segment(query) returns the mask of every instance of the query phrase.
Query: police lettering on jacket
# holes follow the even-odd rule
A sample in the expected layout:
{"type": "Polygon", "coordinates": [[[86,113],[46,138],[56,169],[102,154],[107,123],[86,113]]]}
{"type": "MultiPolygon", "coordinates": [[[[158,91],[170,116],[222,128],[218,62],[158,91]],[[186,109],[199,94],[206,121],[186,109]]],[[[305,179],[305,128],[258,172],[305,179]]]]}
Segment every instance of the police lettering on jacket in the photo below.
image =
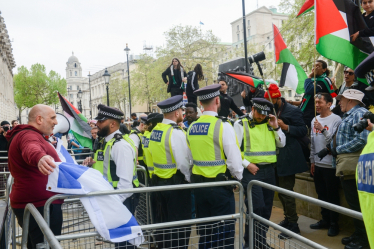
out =
{"type": "Polygon", "coordinates": [[[151,134],[150,140],[158,142],[161,142],[161,138],[162,138],[163,131],[158,131],[154,130],[151,134]]]}
{"type": "Polygon", "coordinates": [[[374,153],[369,153],[371,154],[365,154],[360,156],[358,163],[357,174],[357,184],[358,190],[371,193],[374,193],[374,153]]]}
{"type": "Polygon", "coordinates": [[[192,125],[189,131],[189,135],[207,135],[209,130],[210,123],[197,123],[192,125]]]}
{"type": "Polygon", "coordinates": [[[148,148],[149,142],[149,138],[143,136],[142,139],[142,143],[144,147],[144,148],[148,148]]]}

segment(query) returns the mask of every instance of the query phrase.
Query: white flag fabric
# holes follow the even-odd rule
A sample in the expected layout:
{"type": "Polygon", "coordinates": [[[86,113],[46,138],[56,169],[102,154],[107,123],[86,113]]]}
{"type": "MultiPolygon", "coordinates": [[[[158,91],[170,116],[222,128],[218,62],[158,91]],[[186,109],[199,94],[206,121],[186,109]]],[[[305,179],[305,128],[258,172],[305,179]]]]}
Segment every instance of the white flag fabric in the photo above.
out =
{"type": "MultiPolygon", "coordinates": [[[[140,245],[144,240],[141,229],[135,218],[121,201],[118,195],[105,195],[107,196],[85,197],[80,199],[86,210],[89,216],[91,221],[99,233],[103,238],[112,242],[120,242],[127,241],[134,245],[140,245]]],[[[114,190],[111,184],[105,180],[99,171],[85,166],[77,165],[63,146],[57,146],[58,151],[60,158],[63,162],[56,162],[56,167],[53,172],[49,175],[46,190],[53,192],[67,194],[85,194],[96,191],[114,190]]]]}

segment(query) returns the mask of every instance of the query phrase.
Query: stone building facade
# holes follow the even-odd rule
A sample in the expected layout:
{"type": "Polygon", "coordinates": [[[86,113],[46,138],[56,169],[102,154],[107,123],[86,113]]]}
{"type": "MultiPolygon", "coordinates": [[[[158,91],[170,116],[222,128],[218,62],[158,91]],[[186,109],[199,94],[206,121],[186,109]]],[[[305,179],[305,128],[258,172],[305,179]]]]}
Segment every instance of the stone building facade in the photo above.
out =
{"type": "Polygon", "coordinates": [[[4,19],[1,15],[0,18],[0,72],[0,89],[1,87],[0,96],[0,122],[6,120],[10,122],[15,119],[17,119],[16,108],[14,100],[14,91],[13,74],[12,70],[16,66],[12,51],[11,43],[6,26],[4,19]]]}

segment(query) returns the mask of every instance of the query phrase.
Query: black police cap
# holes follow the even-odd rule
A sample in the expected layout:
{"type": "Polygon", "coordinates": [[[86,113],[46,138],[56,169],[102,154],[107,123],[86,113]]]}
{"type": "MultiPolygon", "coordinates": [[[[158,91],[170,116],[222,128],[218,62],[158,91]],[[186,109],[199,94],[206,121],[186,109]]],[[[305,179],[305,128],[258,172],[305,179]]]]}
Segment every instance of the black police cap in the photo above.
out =
{"type": "Polygon", "coordinates": [[[146,123],[149,124],[153,122],[159,123],[160,121],[161,123],[164,117],[163,114],[157,113],[152,113],[148,115],[148,118],[146,123]]]}
{"type": "Polygon", "coordinates": [[[94,118],[97,120],[102,121],[108,119],[113,119],[120,120],[124,118],[124,113],[121,111],[115,108],[106,106],[102,104],[99,104],[97,108],[98,108],[99,111],[97,117],[94,118]]]}
{"type": "Polygon", "coordinates": [[[193,92],[194,94],[194,95],[198,96],[200,101],[203,100],[208,100],[216,97],[220,95],[219,89],[221,88],[221,85],[217,84],[214,84],[207,86],[197,90],[193,92]]]}
{"type": "Polygon", "coordinates": [[[372,83],[374,83],[374,52],[373,52],[364,60],[356,67],[355,71],[355,75],[360,78],[366,78],[369,84],[372,83]]]}
{"type": "Polygon", "coordinates": [[[158,103],[157,105],[161,110],[164,113],[169,113],[174,111],[182,107],[183,105],[183,96],[181,95],[177,95],[172,97],[158,103]]]}
{"type": "Polygon", "coordinates": [[[273,104],[269,101],[263,98],[253,98],[252,100],[253,106],[259,113],[263,115],[267,115],[271,114],[273,108],[274,108],[273,104]]]}

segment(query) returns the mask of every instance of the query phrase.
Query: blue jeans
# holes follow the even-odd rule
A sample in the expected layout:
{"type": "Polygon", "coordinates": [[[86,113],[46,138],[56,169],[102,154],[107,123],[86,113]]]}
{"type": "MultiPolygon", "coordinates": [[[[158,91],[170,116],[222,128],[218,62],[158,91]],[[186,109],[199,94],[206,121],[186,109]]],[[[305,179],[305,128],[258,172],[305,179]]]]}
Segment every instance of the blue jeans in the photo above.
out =
{"type": "MultiPolygon", "coordinates": [[[[258,215],[268,220],[270,219],[273,203],[274,191],[263,188],[259,186],[254,185],[252,188],[252,194],[253,212],[258,215]]],[[[275,185],[275,172],[274,168],[275,164],[263,165],[265,166],[258,165],[259,170],[255,176],[246,169],[244,169],[243,174],[242,184],[244,188],[245,200],[245,204],[247,208],[247,215],[248,213],[248,203],[247,192],[246,192],[249,181],[256,180],[261,181],[270,184],[275,185]]],[[[253,231],[255,235],[254,240],[263,245],[266,244],[266,234],[269,227],[259,222],[258,225],[261,229],[256,231],[253,231]]],[[[245,226],[245,232],[244,239],[248,244],[249,236],[249,224],[245,226]]]]}

